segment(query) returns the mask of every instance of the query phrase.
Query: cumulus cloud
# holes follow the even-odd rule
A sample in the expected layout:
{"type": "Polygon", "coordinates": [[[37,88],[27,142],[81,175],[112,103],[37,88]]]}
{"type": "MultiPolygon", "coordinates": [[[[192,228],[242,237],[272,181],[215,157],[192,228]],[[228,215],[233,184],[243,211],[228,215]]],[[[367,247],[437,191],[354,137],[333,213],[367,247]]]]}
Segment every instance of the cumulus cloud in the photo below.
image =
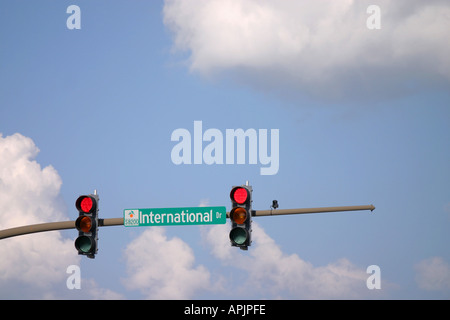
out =
{"type": "Polygon", "coordinates": [[[421,1],[417,0],[338,1],[326,0],[311,1],[229,0],[166,0],[163,11],[165,25],[172,31],[175,50],[189,52],[189,70],[207,76],[222,73],[231,74],[240,81],[264,89],[270,89],[294,95],[298,92],[324,97],[337,98],[357,96],[389,96],[411,91],[418,87],[438,84],[448,86],[450,78],[450,45],[448,41],[450,26],[450,2],[442,0],[421,1]],[[379,6],[381,13],[381,30],[368,30],[366,23],[371,14],[367,13],[367,8],[374,4],[379,6]]]}
{"type": "Polygon", "coordinates": [[[247,255],[230,246],[228,238],[229,226],[225,225],[214,226],[203,230],[203,236],[211,246],[211,253],[226,266],[240,270],[237,274],[245,275],[242,280],[239,288],[233,288],[232,292],[241,292],[244,296],[248,294],[257,295],[261,298],[325,299],[342,298],[360,298],[368,295],[369,291],[366,286],[367,274],[365,270],[357,268],[348,260],[344,258],[324,266],[316,267],[300,258],[297,254],[286,254],[281,249],[265,232],[257,223],[253,222],[252,226],[253,244],[247,255]]]}
{"type": "Polygon", "coordinates": [[[127,277],[122,279],[125,286],[131,290],[140,290],[148,299],[191,299],[198,290],[207,290],[210,286],[210,272],[202,265],[195,266],[195,258],[192,249],[185,242],[178,238],[167,239],[164,228],[149,228],[127,246],[124,253],[127,266],[127,277]]]}
{"type": "Polygon", "coordinates": [[[444,261],[442,257],[432,257],[421,261],[415,265],[416,276],[415,280],[420,288],[429,291],[435,291],[450,290],[450,265],[444,261]]]}
{"type": "MultiPolygon", "coordinates": [[[[108,300],[120,300],[125,298],[123,295],[112,290],[100,287],[94,279],[83,279],[82,290],[79,294],[79,299],[84,299],[91,298],[89,299],[108,300]]],[[[73,298],[71,295],[67,298],[73,298]]],[[[55,297],[56,299],[59,297],[55,297]]]]}
{"type": "MultiPolygon", "coordinates": [[[[53,231],[27,235],[0,240],[0,298],[7,299],[36,299],[89,298],[100,299],[111,298],[115,299],[123,297],[111,290],[100,288],[94,280],[81,276],[81,290],[67,290],[66,282],[68,277],[67,268],[71,265],[80,265],[80,258],[76,252],[72,239],[63,238],[59,231],[53,231]]],[[[69,220],[65,213],[65,207],[60,196],[62,181],[57,171],[51,166],[42,167],[36,160],[39,150],[31,138],[16,134],[4,137],[0,133],[0,230],[32,224],[69,220]]]]}
{"type": "MultiPolygon", "coordinates": [[[[0,133],[0,229],[6,229],[19,226],[53,221],[68,220],[63,213],[63,208],[59,193],[62,181],[56,170],[51,165],[43,168],[34,160],[39,151],[31,139],[20,134],[3,137],[0,133]]],[[[47,288],[57,283],[65,283],[67,265],[77,264],[79,259],[74,253],[73,241],[69,239],[63,239],[60,232],[47,232],[43,233],[1,240],[0,247],[0,284],[2,296],[7,298],[9,294],[14,295],[13,290],[9,293],[2,290],[11,285],[17,290],[17,283],[32,287],[47,288]]]]}

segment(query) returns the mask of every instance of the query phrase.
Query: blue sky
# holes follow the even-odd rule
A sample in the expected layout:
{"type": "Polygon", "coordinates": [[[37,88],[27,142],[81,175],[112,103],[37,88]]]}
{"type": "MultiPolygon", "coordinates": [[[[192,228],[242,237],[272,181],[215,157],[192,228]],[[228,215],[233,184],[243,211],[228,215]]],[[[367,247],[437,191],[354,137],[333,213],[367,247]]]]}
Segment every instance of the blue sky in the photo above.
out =
{"type": "Polygon", "coordinates": [[[274,198],[282,208],[374,204],[375,212],[353,212],[254,218],[253,245],[245,252],[229,246],[229,226],[188,226],[140,228],[109,227],[99,229],[99,252],[94,261],[78,256],[73,245],[75,230],[24,236],[0,241],[0,298],[231,299],[239,296],[251,299],[421,299],[450,297],[450,256],[448,251],[450,218],[450,121],[448,17],[450,6],[443,1],[363,1],[356,3],[295,1],[281,4],[269,1],[75,1],[2,1],[0,12],[0,229],[40,222],[74,220],[78,217],[74,204],[77,196],[99,190],[101,218],[121,217],[125,208],[188,207],[203,205],[230,207],[229,191],[248,180],[253,187],[253,209],[268,209],[274,198]],[[260,164],[175,165],[171,159],[171,132],[182,127],[193,133],[195,120],[202,121],[204,131],[213,127],[225,134],[226,129],[279,129],[279,169],[276,175],[260,175],[260,164]],[[81,266],[81,290],[69,290],[66,286],[68,265],[81,266]],[[81,8],[81,30],[68,30],[66,7],[74,4],[81,8]],[[366,27],[368,5],[377,4],[381,11],[381,30],[371,30],[366,27]],[[381,290],[369,290],[366,285],[369,265],[381,267],[381,290]]]}

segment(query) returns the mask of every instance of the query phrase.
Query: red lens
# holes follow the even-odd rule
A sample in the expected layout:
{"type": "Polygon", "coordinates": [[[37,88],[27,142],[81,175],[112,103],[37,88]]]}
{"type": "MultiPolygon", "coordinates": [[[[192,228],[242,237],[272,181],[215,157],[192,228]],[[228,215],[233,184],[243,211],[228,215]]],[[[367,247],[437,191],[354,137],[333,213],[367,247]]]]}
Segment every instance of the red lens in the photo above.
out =
{"type": "Polygon", "coordinates": [[[93,203],[92,199],[90,197],[87,197],[83,198],[80,204],[80,207],[82,211],[87,213],[92,209],[93,203]]]}
{"type": "Polygon", "coordinates": [[[239,204],[243,204],[247,201],[248,195],[247,189],[239,187],[233,190],[231,195],[232,199],[233,200],[239,204]]]}
{"type": "Polygon", "coordinates": [[[78,210],[83,212],[84,213],[91,213],[96,210],[94,200],[89,196],[81,196],[77,199],[76,204],[76,206],[78,210]]]}

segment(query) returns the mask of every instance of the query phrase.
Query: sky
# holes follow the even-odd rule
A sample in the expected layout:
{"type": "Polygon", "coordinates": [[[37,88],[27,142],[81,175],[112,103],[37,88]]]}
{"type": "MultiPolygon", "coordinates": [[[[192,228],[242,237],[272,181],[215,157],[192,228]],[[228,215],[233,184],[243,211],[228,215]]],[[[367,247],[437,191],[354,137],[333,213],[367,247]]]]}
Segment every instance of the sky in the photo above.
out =
{"type": "Polygon", "coordinates": [[[281,209],[374,204],[376,210],[253,218],[252,244],[247,252],[231,246],[229,239],[230,224],[201,226],[109,227],[99,228],[99,249],[95,259],[79,256],[74,246],[77,230],[53,231],[0,240],[0,299],[450,299],[450,147],[450,3],[439,0],[358,1],[180,0],[150,1],[73,0],[63,1],[0,1],[0,230],[31,224],[77,219],[75,201],[79,195],[99,192],[100,219],[123,217],[123,209],[210,206],[231,206],[229,190],[248,181],[253,189],[253,210],[267,210],[275,198],[281,209]],[[243,164],[225,147],[227,130],[254,129],[259,139],[255,161],[249,161],[253,151],[246,143],[243,164]],[[191,134],[191,149],[176,154],[186,156],[191,152],[190,161],[174,161],[173,150],[182,141],[171,137],[177,129],[191,134]],[[80,269],[80,288],[68,288],[74,265],[80,269]],[[206,137],[205,132],[214,133],[214,142],[206,137]],[[277,170],[261,170],[277,163],[277,170]],[[201,122],[200,137],[194,126],[201,122]],[[369,287],[376,280],[379,288],[369,287]],[[193,159],[197,149],[200,159],[193,159]]]}

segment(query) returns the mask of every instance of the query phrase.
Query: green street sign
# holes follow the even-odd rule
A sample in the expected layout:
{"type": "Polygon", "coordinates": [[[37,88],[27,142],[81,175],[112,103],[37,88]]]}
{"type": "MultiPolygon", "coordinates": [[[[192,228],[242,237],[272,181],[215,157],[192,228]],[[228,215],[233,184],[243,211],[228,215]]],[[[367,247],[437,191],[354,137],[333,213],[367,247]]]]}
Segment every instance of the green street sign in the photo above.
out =
{"type": "Polygon", "coordinates": [[[216,206],[214,207],[193,207],[171,208],[156,208],[134,209],[124,209],[124,226],[128,227],[147,226],[183,225],[226,224],[226,208],[223,206],[216,206]]]}

